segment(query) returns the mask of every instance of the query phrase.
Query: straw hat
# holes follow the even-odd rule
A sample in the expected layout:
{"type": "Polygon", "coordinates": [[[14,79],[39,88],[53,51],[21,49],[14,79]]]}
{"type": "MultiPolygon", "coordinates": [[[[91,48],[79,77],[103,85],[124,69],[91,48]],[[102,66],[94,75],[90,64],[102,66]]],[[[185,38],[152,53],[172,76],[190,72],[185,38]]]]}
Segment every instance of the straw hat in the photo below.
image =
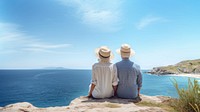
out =
{"type": "Polygon", "coordinates": [[[107,46],[102,46],[98,48],[95,50],[95,53],[97,57],[99,60],[99,61],[108,62],[112,59],[114,58],[114,56],[111,51],[107,46]]]}
{"type": "Polygon", "coordinates": [[[131,50],[131,46],[127,44],[122,44],[120,49],[118,49],[115,51],[123,57],[121,58],[128,58],[136,54],[135,53],[135,52],[132,48],[131,50]]]}

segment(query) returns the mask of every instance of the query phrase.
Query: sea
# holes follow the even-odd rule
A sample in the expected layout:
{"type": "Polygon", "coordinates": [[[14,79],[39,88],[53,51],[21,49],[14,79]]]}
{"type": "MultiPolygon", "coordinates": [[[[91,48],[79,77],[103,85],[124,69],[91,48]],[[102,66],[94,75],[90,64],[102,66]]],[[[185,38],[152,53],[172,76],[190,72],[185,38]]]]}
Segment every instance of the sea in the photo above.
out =
{"type": "MultiPolygon", "coordinates": [[[[82,96],[86,96],[88,93],[89,85],[91,81],[91,70],[73,70],[69,69],[65,70],[43,70],[0,70],[0,107],[19,102],[28,102],[38,107],[46,107],[65,106],[69,105],[72,100],[78,97],[82,96]]],[[[178,83],[180,88],[187,88],[188,81],[188,77],[175,76],[169,75],[162,76],[160,75],[153,75],[146,73],[144,69],[142,72],[143,78],[143,86],[142,84],[141,94],[152,96],[159,95],[174,97],[174,98],[178,97],[176,90],[173,85],[172,81],[176,80],[178,83]]],[[[195,78],[191,78],[192,80],[195,78]]]]}

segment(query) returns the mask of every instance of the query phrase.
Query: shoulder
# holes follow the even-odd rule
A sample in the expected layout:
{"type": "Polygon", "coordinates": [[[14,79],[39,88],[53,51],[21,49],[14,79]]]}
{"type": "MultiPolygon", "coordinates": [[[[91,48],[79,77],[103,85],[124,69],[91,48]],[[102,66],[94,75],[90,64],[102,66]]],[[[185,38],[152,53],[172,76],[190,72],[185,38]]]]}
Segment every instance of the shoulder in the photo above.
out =
{"type": "Polygon", "coordinates": [[[123,62],[121,61],[115,63],[116,66],[120,64],[121,63],[123,62]]]}
{"type": "Polygon", "coordinates": [[[92,68],[94,68],[100,65],[98,64],[100,63],[94,63],[92,66],[92,68]]]}
{"type": "Polygon", "coordinates": [[[95,63],[91,66],[95,66],[99,65],[99,63],[95,63]]]}
{"type": "Polygon", "coordinates": [[[117,67],[117,63],[111,65],[113,66],[111,67],[116,68],[117,67]]]}
{"type": "Polygon", "coordinates": [[[137,64],[133,63],[133,67],[139,70],[140,70],[140,66],[137,64]]]}

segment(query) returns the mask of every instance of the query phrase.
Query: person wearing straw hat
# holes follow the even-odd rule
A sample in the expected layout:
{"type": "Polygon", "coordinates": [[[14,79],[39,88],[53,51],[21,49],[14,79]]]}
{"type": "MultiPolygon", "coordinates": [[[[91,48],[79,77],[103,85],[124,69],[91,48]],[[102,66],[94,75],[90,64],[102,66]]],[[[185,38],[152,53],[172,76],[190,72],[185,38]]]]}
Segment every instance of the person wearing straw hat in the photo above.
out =
{"type": "Polygon", "coordinates": [[[137,98],[137,99],[141,100],[139,96],[140,96],[140,89],[142,86],[142,75],[140,71],[140,66],[131,61],[132,60],[128,59],[136,53],[131,49],[130,45],[126,44],[122,44],[120,49],[117,49],[117,53],[121,55],[122,60],[121,61],[116,63],[117,71],[118,76],[119,80],[117,91],[117,96],[121,98],[129,98],[133,99],[137,98]]]}
{"type": "Polygon", "coordinates": [[[99,98],[108,98],[112,96],[116,93],[116,90],[118,82],[117,73],[117,69],[115,65],[110,62],[110,61],[113,57],[113,55],[111,51],[108,47],[104,46],[101,47],[96,49],[96,55],[98,59],[99,62],[94,64],[92,67],[92,80],[90,86],[88,97],[99,98]]]}

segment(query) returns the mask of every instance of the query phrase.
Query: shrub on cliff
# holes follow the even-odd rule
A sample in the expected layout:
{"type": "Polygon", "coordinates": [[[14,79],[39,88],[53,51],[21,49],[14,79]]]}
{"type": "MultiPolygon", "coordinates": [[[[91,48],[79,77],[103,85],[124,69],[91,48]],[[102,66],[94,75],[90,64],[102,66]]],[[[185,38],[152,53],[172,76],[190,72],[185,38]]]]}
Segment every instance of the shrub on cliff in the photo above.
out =
{"type": "Polygon", "coordinates": [[[194,79],[192,82],[190,78],[188,80],[188,87],[186,89],[182,88],[179,88],[177,81],[174,78],[173,82],[174,86],[175,87],[178,94],[179,98],[173,101],[171,104],[177,111],[184,112],[200,112],[200,85],[197,80],[194,79]]]}

